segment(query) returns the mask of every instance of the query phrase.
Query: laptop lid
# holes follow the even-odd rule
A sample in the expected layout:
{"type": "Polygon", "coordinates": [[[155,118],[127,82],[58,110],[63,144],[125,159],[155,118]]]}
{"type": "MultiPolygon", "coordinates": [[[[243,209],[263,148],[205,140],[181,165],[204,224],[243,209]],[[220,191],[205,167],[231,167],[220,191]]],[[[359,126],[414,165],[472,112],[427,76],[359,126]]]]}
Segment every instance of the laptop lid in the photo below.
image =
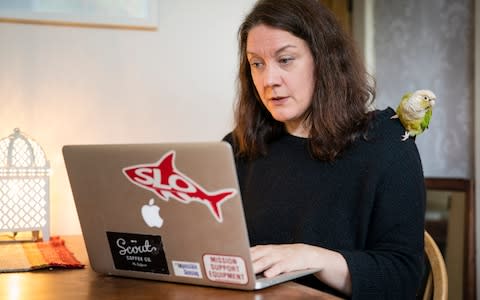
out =
{"type": "Polygon", "coordinates": [[[75,203],[91,266],[97,272],[113,275],[194,284],[250,290],[264,287],[311,273],[316,270],[286,274],[257,283],[250,258],[249,243],[232,150],[227,142],[196,143],[87,145],[68,145],[63,147],[63,153],[75,203]]]}

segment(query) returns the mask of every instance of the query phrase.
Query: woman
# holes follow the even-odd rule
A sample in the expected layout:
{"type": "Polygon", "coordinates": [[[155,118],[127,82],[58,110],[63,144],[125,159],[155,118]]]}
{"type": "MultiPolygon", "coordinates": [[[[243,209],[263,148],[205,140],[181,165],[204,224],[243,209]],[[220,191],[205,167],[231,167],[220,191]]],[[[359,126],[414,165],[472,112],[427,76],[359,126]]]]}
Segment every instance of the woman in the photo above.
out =
{"type": "Polygon", "coordinates": [[[239,69],[239,98],[236,109],[234,131],[225,138],[234,148],[239,179],[250,238],[253,245],[251,252],[255,271],[269,277],[288,271],[310,268],[322,268],[313,276],[302,278],[299,282],[355,299],[414,299],[422,273],[425,196],[423,172],[417,148],[413,140],[401,141],[403,128],[399,122],[389,118],[395,114],[391,108],[381,111],[368,111],[370,100],[374,98],[374,90],[369,84],[369,78],[348,36],[344,33],[332,14],[316,0],[265,0],[258,1],[239,29],[240,64],[239,69]]]}

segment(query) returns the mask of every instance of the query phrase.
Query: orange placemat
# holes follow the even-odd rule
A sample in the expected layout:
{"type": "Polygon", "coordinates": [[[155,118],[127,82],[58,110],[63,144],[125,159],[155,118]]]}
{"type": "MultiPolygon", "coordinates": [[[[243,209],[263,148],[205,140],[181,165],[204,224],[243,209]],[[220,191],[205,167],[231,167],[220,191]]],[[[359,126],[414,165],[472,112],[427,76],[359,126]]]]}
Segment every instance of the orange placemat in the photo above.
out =
{"type": "Polygon", "coordinates": [[[53,237],[47,242],[22,242],[0,243],[0,273],[11,272],[29,271],[33,270],[49,268],[82,268],[84,267],[67,248],[63,239],[57,236],[58,237],[53,237]]]}

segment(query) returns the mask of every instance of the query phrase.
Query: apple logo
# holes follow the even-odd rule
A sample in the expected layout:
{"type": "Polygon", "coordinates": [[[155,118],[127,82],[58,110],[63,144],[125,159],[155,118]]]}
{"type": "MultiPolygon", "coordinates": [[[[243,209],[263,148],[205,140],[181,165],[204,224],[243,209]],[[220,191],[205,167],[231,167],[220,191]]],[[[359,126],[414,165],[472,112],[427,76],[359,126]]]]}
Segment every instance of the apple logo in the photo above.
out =
{"type": "Polygon", "coordinates": [[[159,213],[160,209],[160,207],[156,205],[154,205],[154,200],[152,197],[149,201],[148,205],[146,204],[142,206],[141,211],[142,216],[146,224],[150,227],[156,227],[160,228],[163,224],[164,220],[161,217],[159,213]]]}

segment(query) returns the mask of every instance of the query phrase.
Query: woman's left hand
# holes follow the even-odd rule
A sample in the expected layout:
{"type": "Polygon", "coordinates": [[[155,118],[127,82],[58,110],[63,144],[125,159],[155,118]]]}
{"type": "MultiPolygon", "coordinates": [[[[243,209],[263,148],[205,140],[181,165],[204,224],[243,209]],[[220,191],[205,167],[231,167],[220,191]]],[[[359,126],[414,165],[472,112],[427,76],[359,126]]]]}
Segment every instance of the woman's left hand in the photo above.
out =
{"type": "Polygon", "coordinates": [[[311,268],[317,268],[321,270],[314,275],[321,281],[342,292],[347,295],[351,295],[351,279],[347,264],[343,256],[338,252],[315,246],[298,243],[296,244],[264,245],[260,245],[250,248],[251,257],[253,262],[253,269],[256,274],[263,272],[265,277],[273,277],[279,274],[291,271],[308,269],[311,268]]]}
{"type": "Polygon", "coordinates": [[[256,246],[251,248],[251,255],[253,263],[253,268],[255,273],[263,272],[265,277],[273,277],[279,274],[286,272],[311,268],[322,268],[321,259],[318,254],[318,253],[321,248],[299,243],[297,244],[265,245],[256,246]]]}

